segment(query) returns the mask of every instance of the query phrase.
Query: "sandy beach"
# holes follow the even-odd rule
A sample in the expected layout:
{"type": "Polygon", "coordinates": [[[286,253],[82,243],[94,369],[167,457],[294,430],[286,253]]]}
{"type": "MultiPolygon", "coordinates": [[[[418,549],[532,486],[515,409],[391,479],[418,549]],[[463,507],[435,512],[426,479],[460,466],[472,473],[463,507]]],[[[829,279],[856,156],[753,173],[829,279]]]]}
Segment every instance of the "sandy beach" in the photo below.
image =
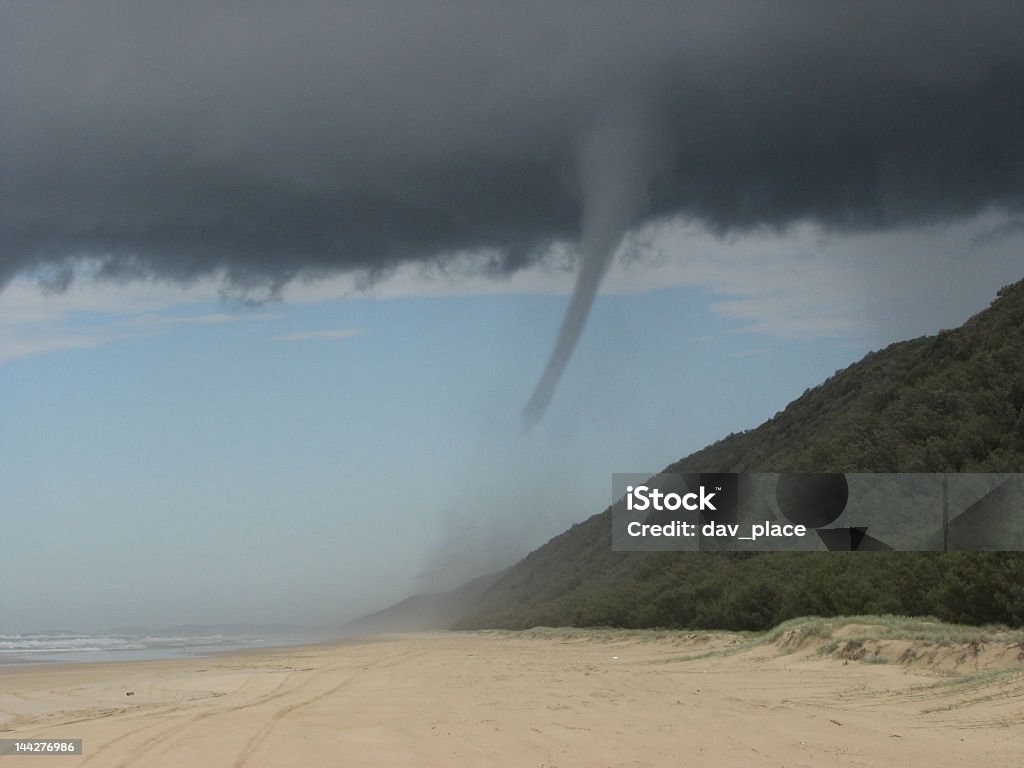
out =
{"type": "Polygon", "coordinates": [[[324,645],[241,652],[199,659],[126,663],[0,667],[0,738],[81,738],[83,756],[0,756],[0,766],[94,766],[98,768],[180,766],[529,766],[551,768],[574,766],[712,766],[725,768],[854,766],[1005,767],[1024,765],[1024,667],[1014,644],[944,647],[908,642],[871,643],[835,636],[828,641],[798,629],[761,640],[738,635],[568,630],[400,635],[324,645]]]}

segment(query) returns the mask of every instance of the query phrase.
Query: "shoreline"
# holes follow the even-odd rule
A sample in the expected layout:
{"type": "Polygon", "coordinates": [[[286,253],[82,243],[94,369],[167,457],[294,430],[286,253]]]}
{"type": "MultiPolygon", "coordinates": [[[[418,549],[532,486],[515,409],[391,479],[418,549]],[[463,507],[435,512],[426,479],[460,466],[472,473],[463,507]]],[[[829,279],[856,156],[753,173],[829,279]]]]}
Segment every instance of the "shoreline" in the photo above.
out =
{"type": "Polygon", "coordinates": [[[323,640],[316,637],[282,637],[256,640],[235,639],[214,643],[154,643],[140,647],[68,649],[58,648],[5,650],[0,653],[0,671],[10,667],[53,664],[58,665],[95,663],[100,664],[109,664],[197,658],[203,658],[214,654],[243,652],[250,650],[296,647],[326,642],[333,642],[335,638],[323,640]]]}

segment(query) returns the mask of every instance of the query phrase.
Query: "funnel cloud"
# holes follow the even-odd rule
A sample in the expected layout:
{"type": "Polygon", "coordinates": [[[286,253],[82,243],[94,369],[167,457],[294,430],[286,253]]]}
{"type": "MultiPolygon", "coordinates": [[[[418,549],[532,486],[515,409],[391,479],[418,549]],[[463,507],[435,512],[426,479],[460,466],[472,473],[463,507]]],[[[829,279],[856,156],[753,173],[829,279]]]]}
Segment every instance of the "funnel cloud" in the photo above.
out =
{"type": "Polygon", "coordinates": [[[526,428],[534,426],[543,416],[583,329],[602,280],[625,233],[642,209],[648,187],[658,168],[659,142],[652,124],[643,118],[644,111],[634,106],[605,119],[582,143],[578,164],[581,194],[581,261],[573,293],[554,347],[543,373],[523,413],[526,428]]]}
{"type": "Polygon", "coordinates": [[[680,216],[722,234],[808,222],[839,231],[926,225],[997,209],[1019,217],[1024,199],[1024,99],[1024,9],[1019,2],[688,3],[642,6],[618,3],[498,4],[246,3],[121,3],[4,2],[0,19],[0,287],[18,275],[35,275],[56,291],[69,287],[80,264],[109,279],[162,279],[184,284],[214,275],[242,293],[270,294],[292,281],[351,271],[374,278],[407,263],[439,262],[480,252],[480,268],[506,274],[535,263],[556,243],[579,242],[581,258],[577,284],[550,360],[524,413],[528,425],[542,416],[583,327],[610,259],[628,228],[680,216]]]}

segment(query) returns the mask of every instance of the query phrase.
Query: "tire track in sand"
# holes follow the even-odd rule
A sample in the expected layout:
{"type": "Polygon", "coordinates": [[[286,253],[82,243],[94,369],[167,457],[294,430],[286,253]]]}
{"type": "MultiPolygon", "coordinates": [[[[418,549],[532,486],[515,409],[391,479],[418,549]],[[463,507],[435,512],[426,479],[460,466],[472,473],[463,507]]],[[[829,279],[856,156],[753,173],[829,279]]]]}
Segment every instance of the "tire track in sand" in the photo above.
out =
{"type": "MultiPolygon", "coordinates": [[[[85,766],[95,762],[112,747],[142,733],[163,726],[160,731],[147,739],[132,751],[127,759],[117,764],[118,768],[130,766],[133,760],[141,756],[173,736],[181,730],[208,718],[222,713],[261,705],[299,690],[309,682],[300,682],[286,690],[281,690],[297,676],[309,670],[293,671],[271,691],[243,704],[233,706],[229,705],[213,710],[190,715],[179,710],[185,709],[183,705],[172,707],[170,711],[164,709],[141,713],[140,717],[146,719],[159,716],[159,722],[149,723],[121,734],[105,743],[95,750],[90,750],[81,764],[85,766]],[[173,711],[179,711],[176,722],[168,728],[164,719],[173,711]]],[[[101,762],[104,767],[111,763],[101,762]]]]}
{"type": "Polygon", "coordinates": [[[241,751],[233,764],[231,768],[243,768],[249,760],[259,749],[267,739],[276,726],[285,718],[306,707],[310,706],[335,694],[347,687],[363,672],[371,668],[387,668],[398,666],[411,658],[421,655],[425,652],[415,652],[409,651],[390,658],[373,663],[365,664],[352,675],[333,687],[306,700],[289,705],[278,710],[272,715],[258,733],[251,737],[241,751]]]}
{"type": "MultiPolygon", "coordinates": [[[[324,691],[318,692],[275,710],[256,735],[250,738],[240,751],[235,764],[240,765],[256,751],[274,726],[288,714],[328,697],[350,684],[362,672],[373,667],[398,665],[414,652],[409,652],[378,661],[362,662],[352,667],[348,665],[309,669],[293,672],[273,691],[250,701],[239,704],[222,706],[212,710],[204,711],[182,719],[145,740],[118,762],[104,761],[98,764],[115,768],[135,768],[143,758],[159,756],[173,747],[173,740],[179,740],[189,731],[201,727],[210,726],[214,719],[222,719],[293,696],[300,695],[315,687],[325,674],[336,672],[350,672],[341,682],[324,691]],[[282,690],[296,675],[306,675],[300,682],[282,690]]],[[[113,740],[91,754],[87,762],[96,760],[110,745],[154,727],[150,724],[113,740]]]]}

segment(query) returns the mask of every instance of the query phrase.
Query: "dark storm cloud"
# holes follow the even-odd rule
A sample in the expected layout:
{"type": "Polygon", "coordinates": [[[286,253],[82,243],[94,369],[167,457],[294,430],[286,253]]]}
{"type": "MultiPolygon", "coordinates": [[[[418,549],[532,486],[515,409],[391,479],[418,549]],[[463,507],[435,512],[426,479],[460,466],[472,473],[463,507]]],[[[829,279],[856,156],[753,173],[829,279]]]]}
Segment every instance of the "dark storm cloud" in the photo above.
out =
{"type": "MultiPolygon", "coordinates": [[[[378,273],[406,260],[442,259],[456,250],[495,249],[497,271],[523,267],[553,240],[582,238],[585,264],[574,303],[579,327],[624,228],[651,218],[685,214],[721,232],[809,219],[834,228],[882,227],[968,215],[990,206],[1020,209],[1024,171],[1024,7],[1018,2],[715,3],[668,4],[240,3],[6,2],[0,8],[0,286],[17,273],[46,268],[56,289],[66,282],[75,258],[96,257],[110,276],[155,276],[185,281],[222,270],[239,286],[278,286],[297,275],[356,269],[378,273]]],[[[570,314],[559,345],[575,341],[570,314]]]]}
{"type": "Polygon", "coordinates": [[[2,274],[89,254],[107,257],[109,271],[187,278],[226,266],[242,279],[284,280],[301,270],[372,267],[464,249],[497,248],[513,268],[550,240],[580,234],[581,146],[603,121],[638,112],[650,128],[636,130],[623,152],[642,154],[645,142],[660,143],[642,216],[687,213],[723,230],[809,218],[837,226],[876,226],[973,212],[989,204],[1020,205],[1024,169],[1024,10],[1019,3],[715,3],[658,5],[570,3],[509,8],[451,4],[9,2],[0,9],[0,119],[2,274]]]}

